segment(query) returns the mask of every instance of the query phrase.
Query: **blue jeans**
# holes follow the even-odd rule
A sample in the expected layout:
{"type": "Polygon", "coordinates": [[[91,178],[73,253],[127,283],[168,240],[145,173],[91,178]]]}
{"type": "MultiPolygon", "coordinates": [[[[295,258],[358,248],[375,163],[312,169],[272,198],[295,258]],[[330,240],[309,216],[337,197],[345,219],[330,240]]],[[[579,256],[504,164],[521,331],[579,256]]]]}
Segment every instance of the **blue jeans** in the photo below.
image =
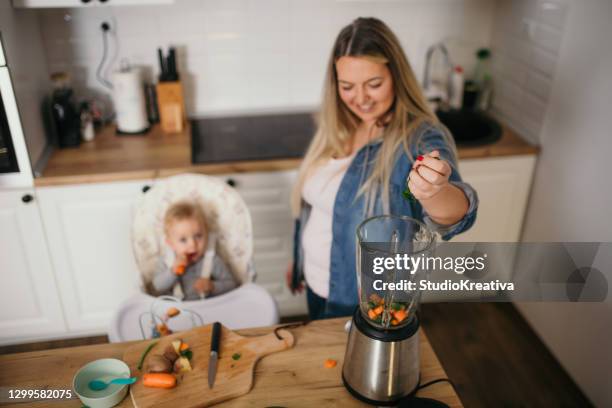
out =
{"type": "Polygon", "coordinates": [[[315,320],[346,316],[352,316],[356,306],[352,305],[345,305],[328,302],[326,298],[321,297],[312,291],[310,287],[306,285],[306,293],[309,316],[311,320],[315,320]]]}

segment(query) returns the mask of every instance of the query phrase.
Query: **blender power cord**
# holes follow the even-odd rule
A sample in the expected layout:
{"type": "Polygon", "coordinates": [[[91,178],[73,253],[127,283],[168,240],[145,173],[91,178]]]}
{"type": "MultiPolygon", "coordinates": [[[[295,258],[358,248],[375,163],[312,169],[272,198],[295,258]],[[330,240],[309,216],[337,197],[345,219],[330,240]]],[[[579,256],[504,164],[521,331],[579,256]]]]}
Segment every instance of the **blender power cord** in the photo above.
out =
{"type": "Polygon", "coordinates": [[[452,386],[456,393],[456,388],[454,384],[450,379],[446,378],[440,378],[438,379],[432,380],[423,384],[421,384],[417,387],[417,391],[425,388],[437,383],[442,382],[447,382],[452,386]]]}
{"type": "Polygon", "coordinates": [[[113,89],[112,83],[103,77],[102,73],[102,69],[106,61],[108,52],[108,40],[107,36],[109,35],[110,27],[108,23],[104,22],[101,26],[103,43],[103,53],[102,58],[96,70],[96,77],[99,82],[104,86],[109,89],[113,89]]]}

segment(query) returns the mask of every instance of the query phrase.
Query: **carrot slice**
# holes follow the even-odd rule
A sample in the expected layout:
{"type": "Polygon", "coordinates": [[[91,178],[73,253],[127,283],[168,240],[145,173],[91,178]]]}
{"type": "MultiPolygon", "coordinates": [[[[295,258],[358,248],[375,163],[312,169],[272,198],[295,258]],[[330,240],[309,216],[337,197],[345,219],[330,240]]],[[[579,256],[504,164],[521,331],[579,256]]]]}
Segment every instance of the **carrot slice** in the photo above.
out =
{"type": "Polygon", "coordinates": [[[377,316],[375,312],[373,312],[375,311],[371,309],[369,310],[368,311],[368,317],[373,320],[376,319],[377,316]]]}
{"type": "Polygon", "coordinates": [[[189,349],[189,345],[186,343],[181,343],[180,348],[179,346],[179,351],[184,351],[188,349],[189,349]]]}
{"type": "Polygon", "coordinates": [[[166,373],[148,373],[143,375],[143,384],[145,387],[162,388],[172,388],[176,386],[176,378],[174,375],[166,373]]]}
{"type": "Polygon", "coordinates": [[[383,306],[379,306],[372,310],[377,316],[381,314],[382,314],[383,310],[384,310],[383,306]]]}
{"type": "Polygon", "coordinates": [[[404,310],[398,310],[400,311],[395,311],[393,314],[394,318],[400,322],[404,320],[407,316],[407,312],[404,310]]]}
{"type": "Polygon", "coordinates": [[[326,359],[324,363],[325,368],[332,368],[336,367],[337,363],[337,361],[332,359],[326,359]]]}

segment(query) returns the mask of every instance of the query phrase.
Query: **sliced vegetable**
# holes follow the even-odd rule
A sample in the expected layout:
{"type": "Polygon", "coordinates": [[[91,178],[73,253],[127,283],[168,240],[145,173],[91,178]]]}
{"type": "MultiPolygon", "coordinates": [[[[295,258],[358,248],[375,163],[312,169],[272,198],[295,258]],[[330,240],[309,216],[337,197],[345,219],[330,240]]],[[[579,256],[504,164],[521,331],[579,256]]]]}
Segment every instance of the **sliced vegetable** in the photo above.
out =
{"type": "Polygon", "coordinates": [[[176,386],[176,378],[174,375],[166,373],[148,373],[143,375],[143,384],[145,387],[162,388],[168,389],[176,386]]]}
{"type": "Polygon", "coordinates": [[[179,276],[183,275],[185,273],[186,265],[182,264],[181,265],[177,265],[174,270],[174,273],[179,276]]]}
{"type": "Polygon", "coordinates": [[[324,363],[325,368],[332,368],[336,367],[337,363],[337,361],[333,359],[326,359],[324,363]]]}
{"type": "Polygon", "coordinates": [[[179,354],[183,357],[188,358],[186,359],[191,360],[193,355],[193,353],[190,349],[183,351],[179,354]]]}
{"type": "Polygon", "coordinates": [[[407,312],[404,310],[398,310],[393,313],[394,318],[399,322],[401,322],[406,319],[407,315],[407,312]]]}
{"type": "Polygon", "coordinates": [[[166,316],[169,318],[171,318],[177,316],[179,313],[180,315],[180,310],[178,308],[174,307],[170,307],[166,312],[166,316]]]}
{"type": "Polygon", "coordinates": [[[384,309],[382,305],[380,306],[379,306],[372,310],[375,314],[376,316],[381,315],[384,309]]]}
{"type": "Polygon", "coordinates": [[[162,355],[154,355],[150,356],[147,362],[146,371],[149,373],[170,373],[172,370],[172,362],[162,355]]]}
{"type": "Polygon", "coordinates": [[[146,356],[157,343],[157,341],[153,341],[153,342],[149,344],[142,354],[137,367],[139,371],[140,370],[141,370],[146,356]]]}
{"type": "Polygon", "coordinates": [[[373,320],[376,319],[377,316],[375,312],[373,312],[375,311],[371,309],[369,310],[368,311],[368,317],[373,320]]]}
{"type": "Polygon", "coordinates": [[[189,360],[185,357],[180,357],[175,361],[174,366],[174,372],[177,373],[181,373],[189,371],[191,371],[191,366],[189,360]]]}
{"type": "Polygon", "coordinates": [[[232,359],[236,361],[240,359],[241,357],[241,353],[235,353],[232,355],[232,359]]]}
{"type": "Polygon", "coordinates": [[[188,349],[189,349],[189,345],[186,343],[181,343],[180,348],[179,346],[179,351],[184,351],[188,349]]]}
{"type": "Polygon", "coordinates": [[[176,340],[175,340],[171,343],[174,349],[177,354],[180,354],[180,349],[182,342],[182,340],[180,339],[176,340]]]}

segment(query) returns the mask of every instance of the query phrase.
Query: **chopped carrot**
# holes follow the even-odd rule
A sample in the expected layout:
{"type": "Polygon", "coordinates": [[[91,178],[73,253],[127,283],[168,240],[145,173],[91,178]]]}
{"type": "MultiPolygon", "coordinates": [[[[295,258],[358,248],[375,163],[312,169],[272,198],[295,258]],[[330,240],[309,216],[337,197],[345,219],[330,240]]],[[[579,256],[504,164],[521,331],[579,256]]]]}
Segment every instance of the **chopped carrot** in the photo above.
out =
{"type": "Polygon", "coordinates": [[[406,319],[407,315],[407,312],[404,310],[398,310],[393,313],[394,318],[400,322],[406,319]]]}
{"type": "Polygon", "coordinates": [[[143,375],[143,384],[145,387],[162,388],[172,388],[176,386],[176,378],[174,375],[166,373],[148,373],[143,375]]]}
{"type": "Polygon", "coordinates": [[[183,342],[183,344],[182,342],[179,348],[179,351],[184,351],[188,349],[189,349],[189,345],[188,344],[183,342]]]}
{"type": "Polygon", "coordinates": [[[368,317],[373,320],[376,319],[377,316],[375,312],[371,309],[369,310],[368,311],[368,317]]]}
{"type": "Polygon", "coordinates": [[[381,314],[382,314],[383,310],[384,310],[383,306],[379,306],[372,310],[377,316],[381,314]]]}
{"type": "Polygon", "coordinates": [[[325,368],[332,368],[336,367],[337,363],[337,361],[333,359],[326,359],[324,363],[325,368]]]}
{"type": "Polygon", "coordinates": [[[183,275],[185,273],[186,265],[182,264],[181,265],[177,265],[174,271],[175,274],[179,276],[183,275]]]}
{"type": "Polygon", "coordinates": [[[176,315],[180,314],[180,310],[178,308],[174,307],[170,307],[166,312],[166,315],[170,318],[176,316],[176,315]]]}
{"type": "Polygon", "coordinates": [[[391,320],[391,325],[395,326],[399,324],[398,320],[394,319],[391,320]]]}

